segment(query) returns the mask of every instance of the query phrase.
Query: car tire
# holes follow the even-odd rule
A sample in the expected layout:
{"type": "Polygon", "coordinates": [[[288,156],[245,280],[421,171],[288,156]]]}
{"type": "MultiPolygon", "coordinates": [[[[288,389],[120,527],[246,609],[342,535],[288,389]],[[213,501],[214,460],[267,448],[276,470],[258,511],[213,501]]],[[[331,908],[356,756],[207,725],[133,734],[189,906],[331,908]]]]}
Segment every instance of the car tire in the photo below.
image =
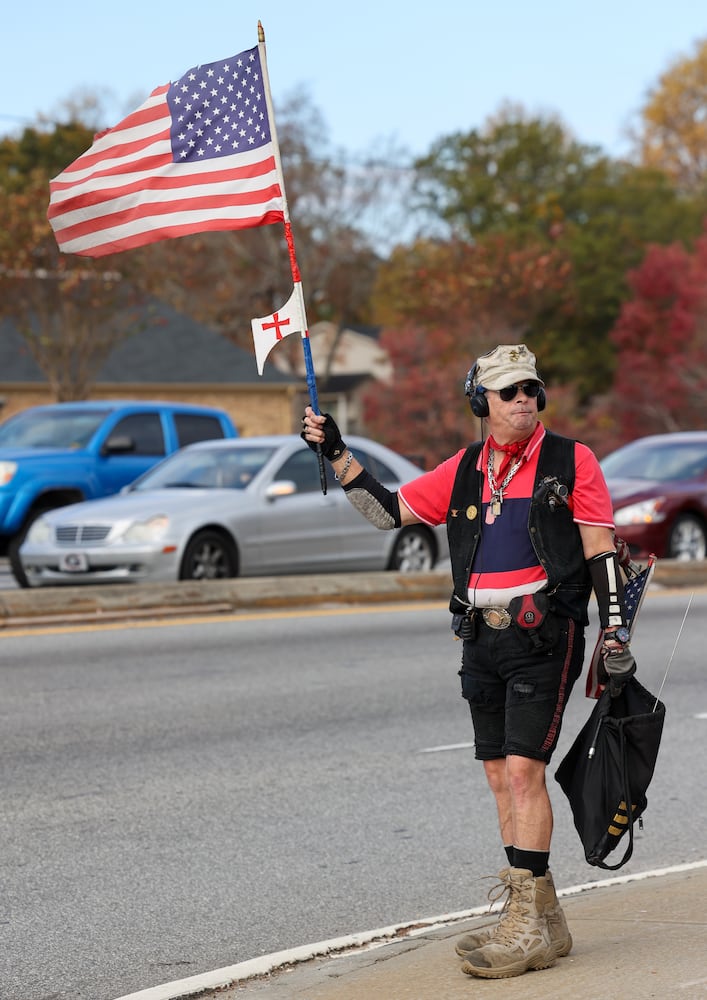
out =
{"type": "Polygon", "coordinates": [[[222,534],[214,530],[203,530],[195,534],[187,544],[180,567],[179,580],[201,580],[234,578],[238,575],[238,558],[233,542],[222,534]]]}
{"type": "Polygon", "coordinates": [[[691,514],[681,514],[675,519],[669,535],[666,557],[683,561],[703,560],[707,557],[707,532],[704,522],[696,516],[691,514]]]}
{"type": "Polygon", "coordinates": [[[40,516],[62,504],[50,505],[38,505],[30,511],[24,524],[20,530],[8,543],[7,556],[15,580],[20,588],[27,588],[31,586],[24,571],[19,554],[19,550],[31,526],[40,516]]]}
{"type": "Polygon", "coordinates": [[[389,570],[403,573],[422,572],[427,572],[433,569],[436,561],[436,547],[432,536],[428,529],[421,526],[410,526],[399,531],[389,561],[389,570]]]}

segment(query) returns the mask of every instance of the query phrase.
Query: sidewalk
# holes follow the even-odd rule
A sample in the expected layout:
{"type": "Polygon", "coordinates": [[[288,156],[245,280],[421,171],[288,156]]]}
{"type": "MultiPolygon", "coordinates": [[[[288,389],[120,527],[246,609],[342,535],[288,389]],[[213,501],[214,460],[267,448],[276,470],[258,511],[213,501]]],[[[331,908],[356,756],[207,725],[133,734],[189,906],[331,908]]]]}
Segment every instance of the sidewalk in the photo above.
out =
{"type": "MultiPolygon", "coordinates": [[[[488,916],[456,921],[445,926],[422,928],[380,944],[288,963],[282,957],[278,967],[260,977],[243,980],[241,974],[252,974],[253,962],[221,971],[220,988],[205,988],[204,976],[132,994],[130,1000],[170,1000],[195,995],[201,1000],[467,1000],[611,1000],[618,997],[633,1000],[705,1000],[707,996],[707,861],[632,877],[611,876],[603,883],[559,893],[574,940],[573,951],[551,968],[510,979],[491,981],[463,975],[453,941],[468,929],[486,923],[488,916]]],[[[216,987],[219,974],[214,972],[210,987],[216,987]]]]}

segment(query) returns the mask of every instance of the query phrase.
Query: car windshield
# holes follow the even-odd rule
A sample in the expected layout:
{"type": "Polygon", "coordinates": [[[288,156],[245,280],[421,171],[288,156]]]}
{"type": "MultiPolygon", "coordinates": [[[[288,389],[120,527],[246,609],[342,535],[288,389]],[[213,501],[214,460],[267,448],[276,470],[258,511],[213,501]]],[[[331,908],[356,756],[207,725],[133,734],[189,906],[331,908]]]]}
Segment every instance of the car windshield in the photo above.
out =
{"type": "Polygon", "coordinates": [[[260,471],[275,452],[274,446],[254,446],[235,449],[211,448],[186,449],[175,454],[148,472],[132,484],[131,491],[139,491],[172,488],[244,489],[260,471]]]}
{"type": "Polygon", "coordinates": [[[106,410],[86,410],[69,412],[54,410],[29,410],[13,416],[0,426],[0,447],[9,448],[41,448],[78,449],[86,447],[94,433],[105,419],[106,410]]]}
{"type": "Polygon", "coordinates": [[[655,442],[644,442],[627,445],[608,456],[600,463],[605,479],[642,479],[663,482],[698,478],[707,472],[707,442],[693,442],[656,444],[655,442]]]}

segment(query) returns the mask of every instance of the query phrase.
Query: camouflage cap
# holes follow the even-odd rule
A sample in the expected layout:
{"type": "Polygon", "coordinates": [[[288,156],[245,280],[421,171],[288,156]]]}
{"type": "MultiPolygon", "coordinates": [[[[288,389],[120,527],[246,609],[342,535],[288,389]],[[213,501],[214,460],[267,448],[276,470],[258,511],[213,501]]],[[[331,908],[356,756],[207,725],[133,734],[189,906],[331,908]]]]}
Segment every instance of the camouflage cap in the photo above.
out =
{"type": "Polygon", "coordinates": [[[518,345],[500,345],[490,352],[478,358],[474,378],[474,386],[482,386],[486,389],[497,390],[521,381],[530,380],[545,384],[536,371],[536,356],[523,344],[518,345]]]}

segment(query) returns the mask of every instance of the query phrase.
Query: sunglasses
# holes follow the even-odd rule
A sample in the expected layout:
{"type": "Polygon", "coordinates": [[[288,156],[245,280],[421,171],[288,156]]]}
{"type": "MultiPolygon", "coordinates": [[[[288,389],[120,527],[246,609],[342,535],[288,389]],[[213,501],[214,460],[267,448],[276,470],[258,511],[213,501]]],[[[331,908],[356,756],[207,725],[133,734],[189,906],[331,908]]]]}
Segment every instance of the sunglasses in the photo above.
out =
{"type": "Polygon", "coordinates": [[[539,394],[541,387],[539,383],[529,382],[511,385],[498,390],[499,397],[502,401],[507,402],[512,401],[516,396],[519,389],[529,398],[537,398],[539,394]]]}

